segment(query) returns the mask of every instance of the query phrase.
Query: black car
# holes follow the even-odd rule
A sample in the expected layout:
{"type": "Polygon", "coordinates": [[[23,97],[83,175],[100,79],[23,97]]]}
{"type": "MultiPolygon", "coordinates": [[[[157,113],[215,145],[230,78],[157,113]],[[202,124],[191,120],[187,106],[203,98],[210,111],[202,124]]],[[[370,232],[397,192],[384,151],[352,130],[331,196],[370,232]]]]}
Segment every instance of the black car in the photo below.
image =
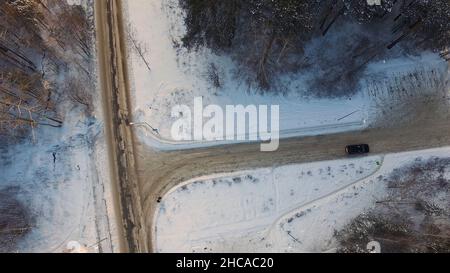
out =
{"type": "Polygon", "coordinates": [[[369,145],[365,144],[360,144],[358,145],[350,145],[346,147],[346,153],[350,155],[355,155],[366,154],[370,152],[370,150],[369,145]]]}

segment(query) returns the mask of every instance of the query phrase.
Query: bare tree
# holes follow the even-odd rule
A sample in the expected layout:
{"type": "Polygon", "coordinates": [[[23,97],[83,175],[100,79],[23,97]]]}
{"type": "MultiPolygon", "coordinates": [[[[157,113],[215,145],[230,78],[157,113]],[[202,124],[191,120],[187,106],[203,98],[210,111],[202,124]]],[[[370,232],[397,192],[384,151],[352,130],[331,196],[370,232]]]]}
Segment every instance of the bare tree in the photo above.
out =
{"type": "MultiPolygon", "coordinates": [[[[0,3],[0,14],[2,21],[0,29],[0,131],[13,133],[15,131],[33,131],[39,125],[61,127],[63,122],[58,113],[57,98],[62,89],[53,87],[60,84],[56,76],[66,71],[69,65],[78,65],[89,76],[89,67],[85,67],[91,60],[92,42],[90,36],[91,31],[85,12],[81,7],[68,5],[65,1],[49,0],[5,0],[0,3]],[[72,54],[66,54],[68,50],[72,54]]],[[[79,89],[74,89],[75,93],[71,96],[87,104],[87,102],[79,89]]]]}
{"type": "Polygon", "coordinates": [[[86,107],[86,112],[87,110],[88,114],[92,113],[93,109],[92,100],[92,95],[87,91],[85,86],[78,81],[78,80],[74,78],[71,78],[66,81],[66,92],[71,100],[76,103],[77,103],[86,107]]]}
{"type": "Polygon", "coordinates": [[[138,55],[144,63],[149,71],[151,72],[151,68],[149,62],[146,57],[148,52],[147,46],[144,42],[140,41],[137,37],[136,31],[130,24],[128,27],[128,37],[131,44],[134,50],[138,55]]]}

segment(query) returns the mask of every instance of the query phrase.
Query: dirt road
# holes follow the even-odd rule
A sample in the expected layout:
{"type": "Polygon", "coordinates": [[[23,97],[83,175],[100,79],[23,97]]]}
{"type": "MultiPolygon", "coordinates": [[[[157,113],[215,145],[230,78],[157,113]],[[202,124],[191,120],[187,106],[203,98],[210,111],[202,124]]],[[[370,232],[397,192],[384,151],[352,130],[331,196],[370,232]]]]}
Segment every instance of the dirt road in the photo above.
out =
{"type": "Polygon", "coordinates": [[[345,157],[344,148],[347,144],[370,143],[373,153],[380,154],[423,149],[450,145],[450,121],[447,115],[414,121],[401,127],[369,129],[361,132],[352,132],[322,136],[306,137],[282,140],[278,151],[271,153],[261,153],[259,144],[241,144],[191,150],[167,152],[159,152],[140,143],[127,124],[127,120],[132,120],[127,110],[130,106],[125,43],[120,0],[107,0],[105,1],[96,1],[96,9],[100,71],[102,75],[101,80],[104,92],[107,117],[110,117],[111,157],[116,166],[117,187],[119,199],[117,200],[122,214],[124,231],[124,243],[123,251],[138,252],[146,252],[153,249],[153,218],[158,198],[173,187],[182,182],[206,174],[219,173],[285,164],[329,160],[345,157]]]}
{"type": "Polygon", "coordinates": [[[127,65],[123,58],[125,50],[124,43],[122,39],[123,27],[121,15],[121,2],[113,0],[95,1],[96,29],[100,81],[101,83],[107,140],[112,173],[112,180],[116,184],[112,186],[116,190],[114,203],[116,209],[122,217],[121,222],[117,223],[123,239],[120,243],[120,252],[147,252],[146,238],[145,230],[142,226],[143,222],[138,182],[136,175],[133,140],[133,135],[127,122],[132,119],[129,113],[128,81],[126,76],[127,65]]]}

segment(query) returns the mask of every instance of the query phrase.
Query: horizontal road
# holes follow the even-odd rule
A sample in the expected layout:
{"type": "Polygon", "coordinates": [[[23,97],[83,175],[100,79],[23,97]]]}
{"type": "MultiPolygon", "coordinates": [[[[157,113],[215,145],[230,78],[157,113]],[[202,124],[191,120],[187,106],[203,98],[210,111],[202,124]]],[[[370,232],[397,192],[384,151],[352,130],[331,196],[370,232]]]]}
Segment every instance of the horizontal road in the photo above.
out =
{"type": "MultiPolygon", "coordinates": [[[[431,148],[450,145],[450,120],[446,114],[441,117],[429,115],[398,127],[369,129],[362,131],[287,139],[281,140],[279,151],[268,153],[260,152],[260,145],[256,143],[230,145],[179,151],[158,151],[139,142],[135,133],[111,134],[110,144],[117,147],[113,149],[119,151],[125,147],[120,143],[127,142],[125,155],[132,157],[125,163],[126,169],[119,167],[124,164],[117,152],[112,152],[111,160],[125,173],[116,175],[121,213],[123,220],[125,246],[121,251],[141,252],[154,250],[153,223],[158,198],[163,197],[166,192],[180,183],[193,178],[209,174],[288,164],[338,159],[345,157],[344,147],[349,144],[362,143],[369,143],[374,154],[382,154],[431,148]]],[[[126,53],[122,19],[121,0],[109,0],[105,1],[96,1],[97,29],[99,51],[105,52],[99,56],[102,86],[107,102],[120,104],[121,109],[130,109],[126,53]],[[115,85],[110,82],[123,82],[115,85]],[[115,91],[120,95],[112,95],[115,91]]],[[[127,110],[126,115],[107,109],[113,133],[117,127],[126,126],[126,120],[133,120],[127,110]],[[122,115],[122,119],[117,119],[116,115],[122,115]]],[[[136,127],[121,130],[142,130],[142,128],[136,127]]]]}

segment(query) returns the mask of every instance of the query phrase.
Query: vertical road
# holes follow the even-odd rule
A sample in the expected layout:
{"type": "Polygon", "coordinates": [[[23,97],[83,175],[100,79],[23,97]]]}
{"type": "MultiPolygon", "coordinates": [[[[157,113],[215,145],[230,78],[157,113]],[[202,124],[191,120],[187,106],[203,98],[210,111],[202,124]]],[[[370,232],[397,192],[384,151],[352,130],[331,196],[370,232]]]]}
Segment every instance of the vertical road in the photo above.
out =
{"type": "Polygon", "coordinates": [[[127,121],[131,120],[129,110],[129,100],[128,93],[123,91],[128,89],[128,84],[125,74],[127,70],[126,54],[122,54],[125,47],[121,38],[123,29],[120,1],[114,0],[95,1],[95,6],[99,70],[105,118],[105,128],[107,135],[112,173],[112,180],[115,184],[115,207],[121,216],[117,223],[120,237],[120,252],[148,252],[146,241],[146,234],[142,219],[140,198],[135,167],[133,136],[127,121]]]}

